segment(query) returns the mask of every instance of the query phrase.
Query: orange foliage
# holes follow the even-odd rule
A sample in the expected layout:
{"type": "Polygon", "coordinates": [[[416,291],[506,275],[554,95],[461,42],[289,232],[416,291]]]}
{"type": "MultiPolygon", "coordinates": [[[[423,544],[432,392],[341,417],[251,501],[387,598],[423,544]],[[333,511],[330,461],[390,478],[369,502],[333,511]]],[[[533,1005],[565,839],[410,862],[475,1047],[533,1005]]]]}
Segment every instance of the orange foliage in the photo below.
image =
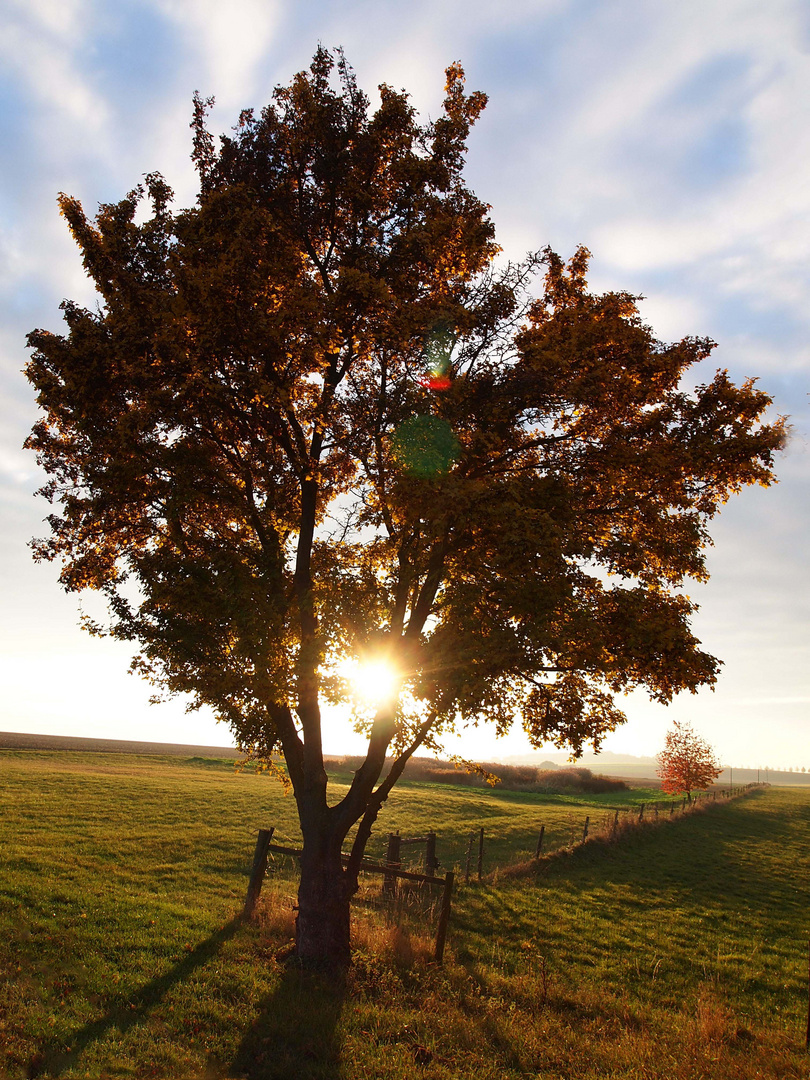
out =
{"type": "Polygon", "coordinates": [[[691,793],[696,790],[702,790],[711,785],[723,770],[710,745],[697,735],[689,724],[675,721],[672,731],[667,732],[664,750],[658,755],[659,765],[658,774],[661,778],[663,790],[672,794],[684,793],[691,798],[691,793]]]}

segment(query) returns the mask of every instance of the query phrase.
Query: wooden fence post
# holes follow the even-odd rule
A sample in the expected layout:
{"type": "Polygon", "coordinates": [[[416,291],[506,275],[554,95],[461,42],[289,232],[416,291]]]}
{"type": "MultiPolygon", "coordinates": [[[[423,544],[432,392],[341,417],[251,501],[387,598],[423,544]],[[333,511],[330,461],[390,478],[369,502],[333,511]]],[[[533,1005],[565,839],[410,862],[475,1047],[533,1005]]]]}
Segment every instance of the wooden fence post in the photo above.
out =
{"type": "Polygon", "coordinates": [[[253,862],[242,918],[246,919],[250,918],[258,900],[266,870],[268,857],[268,847],[275,829],[271,827],[269,830],[259,829],[255,850],[253,862]]]}
{"type": "Polygon", "coordinates": [[[618,830],[619,816],[619,809],[616,809],[613,822],[612,829],[612,835],[618,830]]]}
{"type": "Polygon", "coordinates": [[[539,858],[542,852],[543,843],[544,837],[545,826],[541,825],[540,831],[536,847],[535,858],[539,858]]]}
{"type": "MultiPolygon", "coordinates": [[[[401,848],[399,832],[389,834],[388,847],[386,858],[386,863],[393,868],[399,868],[401,865],[400,848],[401,848]]],[[[395,895],[397,886],[395,874],[385,874],[383,882],[383,893],[388,896],[395,895]]]]}
{"type": "Polygon", "coordinates": [[[645,805],[643,802],[640,806],[639,811],[639,815],[638,819],[640,823],[642,821],[644,817],[644,813],[645,805]]]}
{"type": "Polygon", "coordinates": [[[436,832],[428,832],[426,840],[425,869],[427,874],[433,875],[438,868],[439,864],[436,855],[436,832]]]}
{"type": "Polygon", "coordinates": [[[479,833],[478,863],[477,868],[478,881],[482,881],[483,867],[484,835],[484,827],[481,827],[479,833]]]}
{"type": "Polygon", "coordinates": [[[448,872],[445,877],[445,881],[435,946],[435,960],[438,965],[442,963],[450,912],[454,879],[454,872],[448,872]]]}
{"type": "Polygon", "coordinates": [[[588,839],[589,825],[589,820],[590,822],[589,816],[586,816],[585,822],[584,824],[582,838],[583,842],[588,839]]]}
{"type": "Polygon", "coordinates": [[[475,833],[471,833],[469,839],[465,875],[465,883],[469,884],[475,838],[475,833]]]}

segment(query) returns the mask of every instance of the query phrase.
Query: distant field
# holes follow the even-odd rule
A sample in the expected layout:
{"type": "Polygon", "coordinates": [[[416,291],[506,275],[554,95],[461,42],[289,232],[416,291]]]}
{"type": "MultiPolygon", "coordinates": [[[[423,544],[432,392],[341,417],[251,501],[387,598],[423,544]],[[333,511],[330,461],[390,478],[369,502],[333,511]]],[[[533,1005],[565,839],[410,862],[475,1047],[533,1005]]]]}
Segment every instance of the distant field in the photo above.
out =
{"type": "Polygon", "coordinates": [[[240,756],[237,750],[233,748],[160,743],[125,740],[103,739],[27,733],[0,732],[0,749],[54,750],[86,751],[103,753],[152,754],[163,756],[177,756],[188,757],[201,755],[235,759],[240,756]]]}
{"type": "MultiPolygon", "coordinates": [[[[107,1077],[402,1078],[624,1077],[641,1080],[807,1077],[805,1050],[808,881],[810,877],[810,792],[773,790],[628,834],[617,845],[590,844],[541,864],[540,874],[462,886],[455,897],[449,954],[443,970],[428,964],[426,944],[390,933],[369,938],[358,914],[356,964],[346,991],[331,992],[275,959],[289,930],[272,910],[272,886],[260,925],[243,926],[233,919],[243,901],[256,829],[273,823],[284,840],[298,837],[293,804],[269,778],[235,770],[222,758],[8,750],[0,759],[0,1077],[107,1077]]],[[[589,815],[593,821],[623,802],[617,795],[573,800],[413,784],[394,792],[384,813],[375,853],[391,828],[409,834],[435,828],[445,867],[462,864],[470,828],[485,826],[487,869],[525,859],[540,823],[565,842],[589,815]]],[[[635,806],[653,793],[619,793],[635,806]]]]}
{"type": "MultiPolygon", "coordinates": [[[[216,746],[202,746],[36,734],[0,732],[0,749],[68,750],[186,757],[199,756],[237,759],[241,756],[236,749],[216,746]]],[[[655,772],[655,765],[619,762],[587,757],[581,762],[596,773],[623,779],[632,786],[660,789],[660,781],[655,772]]],[[[734,768],[730,778],[727,768],[717,782],[719,787],[726,787],[732,779],[735,787],[763,781],[776,786],[810,786],[810,773],[757,769],[734,768]]],[[[540,764],[541,755],[536,755],[535,764],[540,764]]]]}

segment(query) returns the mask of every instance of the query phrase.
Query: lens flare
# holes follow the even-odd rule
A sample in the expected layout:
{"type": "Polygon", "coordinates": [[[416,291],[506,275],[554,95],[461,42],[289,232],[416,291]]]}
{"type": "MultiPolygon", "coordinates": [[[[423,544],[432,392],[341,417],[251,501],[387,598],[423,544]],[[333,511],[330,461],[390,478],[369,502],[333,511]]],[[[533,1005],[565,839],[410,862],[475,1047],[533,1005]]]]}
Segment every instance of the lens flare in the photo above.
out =
{"type": "Polygon", "coordinates": [[[414,415],[404,422],[394,432],[391,449],[394,461],[408,475],[420,478],[432,478],[449,473],[460,456],[460,445],[449,423],[443,418],[431,415],[414,415]]]}
{"type": "Polygon", "coordinates": [[[400,678],[397,672],[392,665],[383,660],[371,660],[360,663],[351,671],[350,676],[355,696],[366,704],[380,705],[395,696],[398,690],[400,678]]]}
{"type": "Polygon", "coordinates": [[[423,353],[423,358],[430,372],[428,376],[423,377],[419,380],[420,384],[434,391],[445,391],[451,386],[450,372],[451,366],[451,355],[455,341],[455,337],[452,326],[445,322],[438,322],[426,337],[423,353]]]}

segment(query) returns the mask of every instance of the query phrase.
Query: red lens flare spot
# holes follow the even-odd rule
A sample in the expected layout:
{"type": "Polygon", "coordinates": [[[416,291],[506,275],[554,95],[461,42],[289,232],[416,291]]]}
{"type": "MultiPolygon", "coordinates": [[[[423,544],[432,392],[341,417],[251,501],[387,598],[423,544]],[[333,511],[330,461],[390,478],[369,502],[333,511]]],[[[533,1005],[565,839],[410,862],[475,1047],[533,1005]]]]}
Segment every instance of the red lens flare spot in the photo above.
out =
{"type": "Polygon", "coordinates": [[[445,376],[432,376],[420,378],[419,383],[423,386],[432,390],[441,391],[448,389],[451,384],[451,380],[445,376]]]}

